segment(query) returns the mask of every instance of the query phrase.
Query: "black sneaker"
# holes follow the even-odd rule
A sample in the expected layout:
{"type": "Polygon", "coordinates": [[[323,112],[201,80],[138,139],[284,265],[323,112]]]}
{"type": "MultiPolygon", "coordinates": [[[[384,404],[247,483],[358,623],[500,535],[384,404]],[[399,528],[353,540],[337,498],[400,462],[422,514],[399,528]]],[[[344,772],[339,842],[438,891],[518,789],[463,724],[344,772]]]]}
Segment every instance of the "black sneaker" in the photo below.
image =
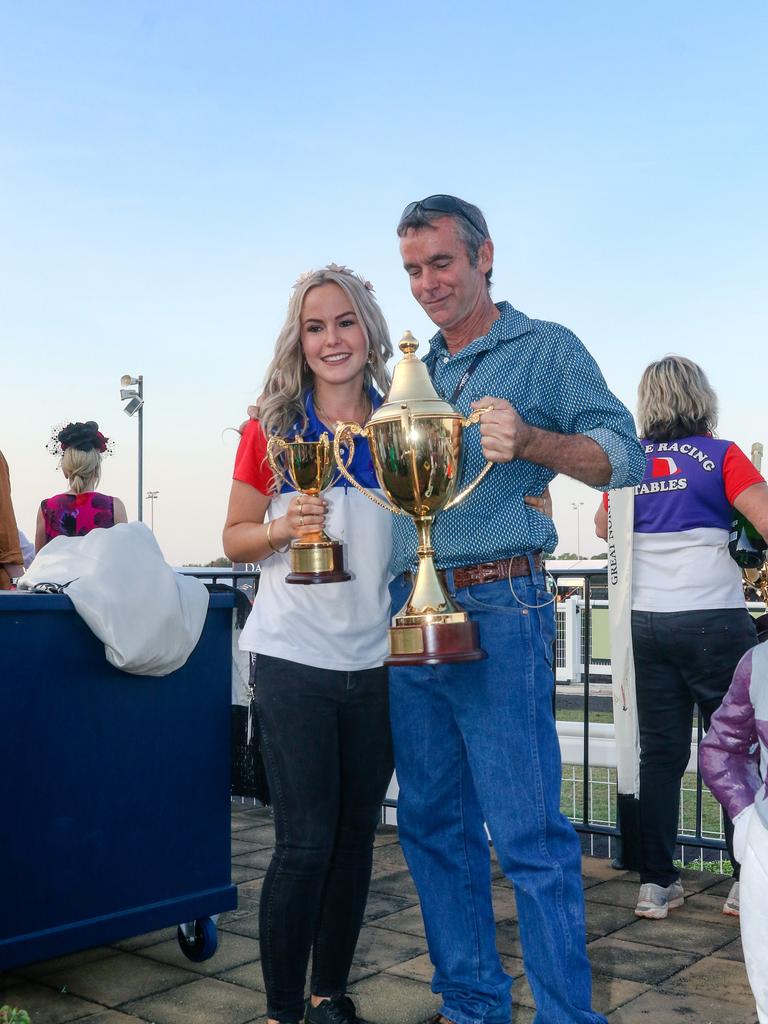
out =
{"type": "Polygon", "coordinates": [[[317,1006],[312,1006],[311,1000],[307,1000],[305,1019],[305,1024],[366,1024],[357,1015],[355,1004],[348,995],[340,995],[323,1001],[317,1006]]]}

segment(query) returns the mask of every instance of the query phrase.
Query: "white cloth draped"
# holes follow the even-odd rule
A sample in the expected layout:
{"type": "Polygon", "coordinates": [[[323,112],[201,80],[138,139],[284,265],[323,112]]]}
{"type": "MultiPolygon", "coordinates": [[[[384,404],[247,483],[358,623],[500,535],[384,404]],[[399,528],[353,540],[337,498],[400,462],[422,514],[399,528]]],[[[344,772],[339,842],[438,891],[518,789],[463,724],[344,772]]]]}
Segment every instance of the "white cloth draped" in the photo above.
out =
{"type": "Polygon", "coordinates": [[[45,583],[62,586],[83,620],[104,644],[107,661],[118,669],[138,675],[163,676],[181,667],[195,648],[203,629],[209,602],[207,589],[198,579],[178,573],[166,562],[153,534],[143,523],[135,522],[104,529],[95,529],[81,537],[56,537],[42,548],[18,584],[19,590],[28,590],[45,583]]]}

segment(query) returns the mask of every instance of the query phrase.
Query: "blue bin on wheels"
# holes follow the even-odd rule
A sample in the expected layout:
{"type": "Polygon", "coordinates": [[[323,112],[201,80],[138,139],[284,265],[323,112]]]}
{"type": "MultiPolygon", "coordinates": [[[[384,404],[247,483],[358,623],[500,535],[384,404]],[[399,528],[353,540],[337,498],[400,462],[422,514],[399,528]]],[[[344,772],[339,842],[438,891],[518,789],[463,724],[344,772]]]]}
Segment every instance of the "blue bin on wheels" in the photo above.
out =
{"type": "Polygon", "coordinates": [[[205,959],[216,946],[214,915],[237,906],[237,889],[231,883],[230,820],[231,594],[211,594],[206,622],[200,641],[184,667],[166,677],[133,676],[115,669],[105,659],[104,647],[85,625],[65,595],[1,593],[0,604],[0,970],[189,921],[179,936],[183,951],[193,959],[205,959]]]}

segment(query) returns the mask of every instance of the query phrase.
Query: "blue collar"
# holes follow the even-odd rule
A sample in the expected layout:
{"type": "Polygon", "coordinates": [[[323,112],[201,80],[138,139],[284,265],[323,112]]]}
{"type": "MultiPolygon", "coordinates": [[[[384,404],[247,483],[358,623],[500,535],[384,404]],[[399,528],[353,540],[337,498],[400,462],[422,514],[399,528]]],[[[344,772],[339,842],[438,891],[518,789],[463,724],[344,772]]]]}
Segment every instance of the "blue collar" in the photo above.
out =
{"type": "MultiPolygon", "coordinates": [[[[306,429],[302,429],[302,424],[297,421],[292,428],[292,432],[302,435],[305,440],[310,441],[318,440],[321,434],[326,431],[332,438],[332,428],[321,421],[316,412],[315,408],[313,391],[306,391],[304,397],[304,404],[307,416],[307,424],[306,429]]],[[[374,387],[370,387],[367,392],[373,410],[379,409],[384,399],[374,387]]]]}
{"type": "MultiPolygon", "coordinates": [[[[355,455],[349,468],[352,476],[362,485],[369,488],[380,488],[374,469],[367,438],[363,437],[355,437],[355,455]]],[[[303,429],[301,422],[295,422],[290,434],[300,434],[306,442],[317,441],[324,431],[332,439],[333,431],[318,418],[314,405],[313,393],[309,391],[304,394],[304,403],[307,416],[307,426],[303,429]]],[[[381,406],[383,398],[375,388],[371,387],[367,392],[374,410],[381,406]]],[[[348,489],[351,485],[339,474],[333,486],[348,489]]],[[[284,484],[280,492],[292,491],[294,489],[284,484]]]]}
{"type": "MultiPolygon", "coordinates": [[[[515,308],[507,301],[495,303],[500,315],[491,325],[486,334],[473,340],[452,357],[456,359],[495,347],[497,343],[514,339],[529,333],[533,328],[533,324],[529,317],[515,308]]],[[[442,332],[438,331],[429,341],[430,351],[424,361],[431,365],[432,361],[449,354],[442,332]]]]}

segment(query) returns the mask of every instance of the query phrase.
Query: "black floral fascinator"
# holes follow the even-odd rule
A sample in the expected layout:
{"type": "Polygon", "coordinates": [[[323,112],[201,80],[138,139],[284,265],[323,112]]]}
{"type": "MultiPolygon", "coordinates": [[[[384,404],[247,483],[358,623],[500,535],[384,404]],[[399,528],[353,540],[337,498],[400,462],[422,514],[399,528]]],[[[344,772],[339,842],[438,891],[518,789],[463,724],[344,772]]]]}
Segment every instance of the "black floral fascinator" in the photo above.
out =
{"type": "Polygon", "coordinates": [[[54,427],[50,439],[46,444],[47,451],[59,458],[69,448],[74,448],[85,452],[96,450],[103,454],[112,454],[112,442],[99,431],[98,424],[94,421],[78,422],[69,423],[62,427],[54,427]]]}

